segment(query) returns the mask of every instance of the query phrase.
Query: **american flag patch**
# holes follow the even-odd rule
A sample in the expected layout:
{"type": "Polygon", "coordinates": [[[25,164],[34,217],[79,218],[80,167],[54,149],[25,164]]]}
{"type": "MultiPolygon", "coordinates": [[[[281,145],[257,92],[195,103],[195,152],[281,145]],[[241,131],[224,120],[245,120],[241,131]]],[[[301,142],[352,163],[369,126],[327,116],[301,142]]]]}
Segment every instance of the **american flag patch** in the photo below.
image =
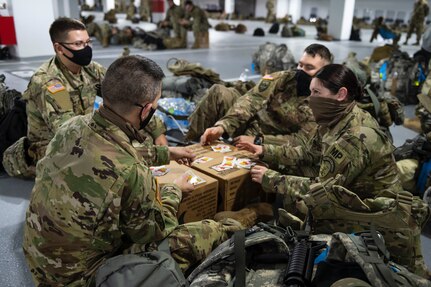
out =
{"type": "Polygon", "coordinates": [[[52,85],[47,88],[50,93],[54,94],[61,91],[65,90],[65,88],[61,83],[57,83],[53,85],[52,85]]]}

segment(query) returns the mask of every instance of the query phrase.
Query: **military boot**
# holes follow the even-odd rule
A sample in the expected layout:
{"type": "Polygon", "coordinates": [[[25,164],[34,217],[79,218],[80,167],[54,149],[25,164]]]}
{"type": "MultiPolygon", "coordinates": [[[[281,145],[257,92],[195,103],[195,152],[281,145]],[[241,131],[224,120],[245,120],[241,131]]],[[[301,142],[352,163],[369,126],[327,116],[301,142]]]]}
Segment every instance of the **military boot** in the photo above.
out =
{"type": "Polygon", "coordinates": [[[420,120],[416,117],[414,118],[406,118],[404,121],[403,126],[406,128],[410,129],[419,133],[421,133],[422,132],[420,120]]]}
{"type": "Polygon", "coordinates": [[[272,208],[271,204],[262,202],[264,203],[256,203],[248,205],[244,208],[238,211],[223,211],[218,213],[214,216],[214,220],[220,221],[227,218],[231,218],[241,223],[244,227],[248,228],[253,226],[258,222],[263,221],[265,222],[270,220],[274,217],[272,208]]]}

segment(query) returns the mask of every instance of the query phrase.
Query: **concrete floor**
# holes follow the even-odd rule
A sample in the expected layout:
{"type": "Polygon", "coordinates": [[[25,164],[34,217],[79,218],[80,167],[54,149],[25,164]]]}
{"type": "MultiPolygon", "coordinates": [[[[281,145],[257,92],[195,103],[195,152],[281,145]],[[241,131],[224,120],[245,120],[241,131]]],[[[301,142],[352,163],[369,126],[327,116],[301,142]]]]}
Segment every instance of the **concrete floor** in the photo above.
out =
{"type": "MultiPolygon", "coordinates": [[[[236,80],[244,69],[251,67],[251,55],[256,51],[258,46],[266,42],[285,43],[293,53],[297,61],[300,57],[304,48],[308,45],[315,42],[315,27],[303,26],[307,33],[306,37],[298,38],[282,38],[278,35],[268,34],[264,37],[251,37],[255,27],[262,27],[265,31],[269,31],[269,25],[261,22],[242,21],[248,28],[248,32],[243,35],[238,35],[233,32],[218,32],[210,29],[210,48],[198,50],[187,49],[159,51],[147,51],[131,48],[131,54],[139,54],[151,58],[161,66],[167,75],[171,74],[166,67],[167,61],[173,57],[186,59],[191,62],[199,62],[205,67],[209,67],[219,73],[223,80],[236,80]]],[[[30,195],[34,182],[30,180],[23,180],[11,178],[4,174],[0,174],[0,255],[0,286],[4,287],[27,286],[33,286],[29,272],[25,262],[21,247],[22,241],[23,222],[30,195]]],[[[8,86],[21,92],[25,90],[32,72],[50,57],[39,57],[29,59],[0,61],[0,73],[6,74],[6,82],[8,86]]],[[[356,52],[359,59],[369,56],[374,48],[385,43],[381,38],[373,43],[369,43],[371,31],[366,29],[362,34],[362,42],[339,41],[329,42],[320,42],[328,47],[334,55],[336,63],[340,63],[352,51],[356,52]]],[[[107,67],[122,53],[122,47],[101,48],[99,44],[95,42],[93,56],[94,60],[107,67]]],[[[414,137],[416,133],[399,126],[395,126],[391,128],[394,138],[394,144],[398,146],[404,143],[405,139],[414,137]]],[[[423,250],[427,264],[431,267],[431,247],[430,232],[424,232],[422,238],[423,250]]],[[[402,49],[411,55],[420,48],[416,46],[403,46],[402,49]]],[[[414,107],[410,106],[405,108],[407,116],[412,116],[414,107]]],[[[258,79],[260,75],[251,75],[253,79],[258,79]]],[[[189,32],[189,43],[193,35],[189,32]]],[[[401,40],[405,40],[405,34],[401,40]]],[[[213,25],[215,21],[211,21],[213,25]]]]}

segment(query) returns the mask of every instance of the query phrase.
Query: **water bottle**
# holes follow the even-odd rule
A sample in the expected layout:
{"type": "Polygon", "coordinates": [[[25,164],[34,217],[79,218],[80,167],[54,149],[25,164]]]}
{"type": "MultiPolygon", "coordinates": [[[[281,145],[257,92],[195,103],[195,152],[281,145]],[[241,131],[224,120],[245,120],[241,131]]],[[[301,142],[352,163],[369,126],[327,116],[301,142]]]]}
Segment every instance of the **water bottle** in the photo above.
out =
{"type": "Polygon", "coordinates": [[[96,96],[93,107],[93,112],[99,109],[100,106],[103,102],[103,98],[99,96],[96,96]]]}
{"type": "Polygon", "coordinates": [[[248,78],[249,69],[245,68],[243,72],[241,74],[239,78],[240,81],[245,82],[249,79],[248,78]]]}

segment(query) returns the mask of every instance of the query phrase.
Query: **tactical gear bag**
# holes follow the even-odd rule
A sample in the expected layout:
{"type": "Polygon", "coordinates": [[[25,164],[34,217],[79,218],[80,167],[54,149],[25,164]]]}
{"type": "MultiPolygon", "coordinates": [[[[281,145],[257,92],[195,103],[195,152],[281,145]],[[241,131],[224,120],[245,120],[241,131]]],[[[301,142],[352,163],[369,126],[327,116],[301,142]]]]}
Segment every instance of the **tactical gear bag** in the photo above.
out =
{"type": "Polygon", "coordinates": [[[203,78],[199,78],[194,76],[186,75],[181,76],[171,76],[165,77],[162,81],[162,98],[173,98],[180,97],[196,102],[198,102],[205,93],[213,84],[203,78]]]}
{"type": "Polygon", "coordinates": [[[415,272],[422,272],[416,264],[416,260],[420,260],[421,256],[420,235],[421,229],[429,217],[429,208],[422,200],[405,191],[397,193],[397,198],[378,197],[362,200],[354,193],[341,186],[333,184],[338,180],[334,179],[332,183],[317,183],[310,187],[310,191],[303,198],[313,219],[312,222],[313,233],[320,233],[331,234],[334,232],[342,232],[349,233],[370,230],[372,226],[384,236],[388,249],[392,255],[392,259],[397,263],[406,266],[411,270],[415,272]]]}
{"type": "Polygon", "coordinates": [[[293,37],[293,34],[291,29],[288,24],[285,24],[282,29],[281,33],[281,37],[293,37]]]}
{"type": "Polygon", "coordinates": [[[398,286],[431,286],[431,282],[412,273],[402,266],[389,261],[389,256],[382,235],[374,230],[351,234],[347,234],[339,232],[333,234],[330,241],[329,248],[321,254],[317,260],[317,267],[312,286],[329,287],[338,282],[338,286],[389,286],[393,287],[398,286]],[[361,280],[362,284],[358,285],[351,285],[347,282],[359,282],[351,279],[361,280]]]}
{"type": "MultiPolygon", "coordinates": [[[[19,138],[26,136],[27,132],[27,126],[26,105],[25,101],[21,99],[21,94],[15,90],[7,90],[7,86],[3,89],[0,85],[0,156],[0,163],[3,160],[3,155],[6,149],[16,142],[19,138]]],[[[4,170],[3,164],[1,163],[0,164],[0,170],[4,170]]]]}
{"type": "Polygon", "coordinates": [[[290,249],[288,245],[282,237],[280,232],[277,234],[267,231],[260,227],[256,226],[248,230],[236,232],[231,238],[221,244],[215,249],[211,253],[188,277],[191,287],[206,286],[233,286],[234,281],[236,286],[245,286],[246,281],[248,286],[283,286],[283,279],[288,266],[290,249]]]}
{"type": "Polygon", "coordinates": [[[271,34],[277,34],[279,31],[279,27],[280,29],[279,23],[275,22],[277,23],[273,23],[268,32],[271,34]]]}
{"type": "Polygon", "coordinates": [[[235,29],[235,33],[242,34],[243,34],[247,31],[247,27],[243,24],[239,23],[236,27],[235,29]]]}
{"type": "Polygon", "coordinates": [[[256,71],[263,75],[273,73],[273,72],[287,70],[296,67],[296,63],[294,57],[292,53],[285,44],[278,45],[274,43],[268,42],[264,44],[259,46],[258,51],[253,54],[252,58],[252,62],[254,63],[256,71]]]}
{"type": "Polygon", "coordinates": [[[253,36],[265,36],[265,33],[263,29],[261,28],[256,28],[253,33],[253,36]]]}
{"type": "Polygon", "coordinates": [[[176,76],[187,75],[203,79],[207,81],[212,84],[218,83],[222,83],[224,82],[220,79],[220,75],[212,70],[213,69],[208,69],[203,67],[198,63],[191,63],[184,59],[171,58],[167,62],[167,66],[168,70],[172,72],[176,76]]]}
{"type": "Polygon", "coordinates": [[[168,287],[173,286],[189,286],[178,265],[170,254],[169,248],[166,238],[159,247],[159,251],[146,252],[139,254],[118,255],[107,260],[98,270],[95,276],[96,287],[112,287],[125,286],[129,287],[154,286],[168,287]]]}

